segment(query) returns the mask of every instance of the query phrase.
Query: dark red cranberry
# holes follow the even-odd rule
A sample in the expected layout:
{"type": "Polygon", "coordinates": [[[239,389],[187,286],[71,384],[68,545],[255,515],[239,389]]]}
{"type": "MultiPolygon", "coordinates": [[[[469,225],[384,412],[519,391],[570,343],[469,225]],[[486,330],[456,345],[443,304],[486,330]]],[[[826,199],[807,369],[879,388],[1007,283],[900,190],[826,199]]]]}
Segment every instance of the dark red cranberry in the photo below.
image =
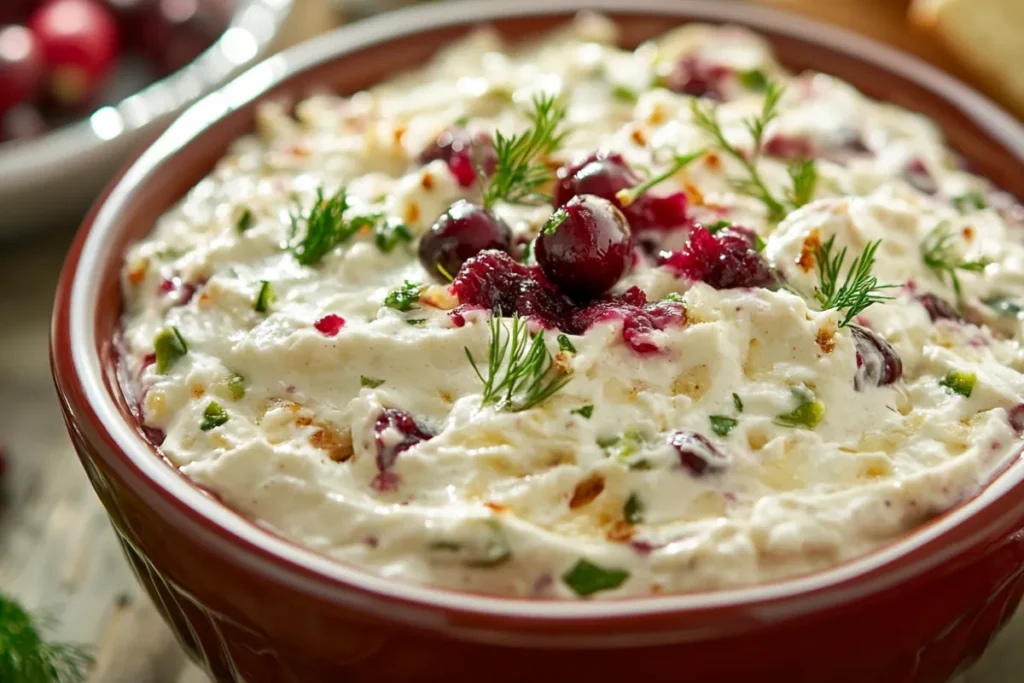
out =
{"type": "Polygon", "coordinates": [[[630,228],[624,216],[611,202],[593,195],[579,195],[557,210],[539,234],[534,247],[534,254],[538,264],[548,280],[577,300],[593,299],[607,292],[628,270],[632,262],[633,242],[630,228]]]}
{"type": "Polygon", "coordinates": [[[717,100],[723,100],[722,84],[732,75],[733,69],[724,65],[709,63],[695,56],[690,55],[682,59],[673,71],[665,80],[664,84],[667,88],[676,92],[717,100]]]}
{"type": "Polygon", "coordinates": [[[191,62],[210,46],[225,29],[230,21],[229,3],[206,0],[150,0],[141,4],[141,17],[132,16],[132,23],[139,27],[133,44],[155,64],[162,73],[174,72],[191,62]]]}
{"type": "Polygon", "coordinates": [[[938,190],[938,185],[936,181],[929,172],[923,162],[919,159],[914,159],[907,167],[904,171],[903,178],[916,189],[925,194],[934,195],[938,190]]]}
{"type": "Polygon", "coordinates": [[[646,294],[636,286],[630,288],[620,295],[606,297],[590,304],[575,312],[568,324],[563,329],[574,334],[581,334],[596,323],[611,320],[622,320],[623,324],[622,336],[625,343],[633,350],[641,354],[656,353],[659,349],[651,339],[651,333],[656,330],[663,330],[686,320],[686,309],[680,302],[666,301],[647,303],[646,294]]]}
{"type": "Polygon", "coordinates": [[[713,235],[704,228],[699,226],[690,232],[688,242],[679,251],[663,252],[658,256],[658,265],[666,266],[681,276],[696,281],[702,281],[716,289],[724,289],[746,287],[759,287],[772,288],[778,285],[777,276],[759,254],[748,236],[731,229],[724,229],[713,235]]]}
{"type": "Polygon", "coordinates": [[[763,151],[768,156],[788,160],[809,159],[815,157],[815,150],[811,141],[805,138],[778,134],[769,138],[764,144],[763,151]]]}
{"type": "Polygon", "coordinates": [[[702,435],[691,431],[677,431],[670,437],[670,444],[678,453],[680,464],[694,476],[701,476],[708,473],[714,473],[726,469],[729,464],[729,459],[702,435]]]}
{"type": "Polygon", "coordinates": [[[140,429],[145,439],[154,446],[161,446],[166,439],[166,434],[162,429],[145,425],[140,425],[140,429]]]}
{"type": "Polygon", "coordinates": [[[44,63],[42,50],[39,41],[31,31],[21,26],[0,26],[0,114],[19,104],[33,99],[44,72],[44,63]]]}
{"type": "Polygon", "coordinates": [[[923,293],[916,295],[917,300],[920,302],[927,312],[932,322],[942,319],[955,320],[963,320],[957,309],[951,304],[945,300],[931,293],[923,293]]]}
{"type": "Polygon", "coordinates": [[[191,283],[186,283],[176,276],[162,280],[159,286],[160,291],[166,295],[173,305],[178,306],[182,306],[188,304],[194,296],[196,289],[196,285],[191,283]]]}
{"type": "Polygon", "coordinates": [[[492,174],[496,165],[497,158],[491,138],[483,133],[472,136],[466,128],[456,127],[444,131],[432,146],[421,154],[420,161],[425,164],[435,160],[443,160],[448,164],[449,168],[462,187],[471,187],[477,179],[476,167],[479,165],[488,177],[492,174]]]}
{"type": "Polygon", "coordinates": [[[875,332],[859,325],[848,325],[855,342],[857,369],[855,376],[855,388],[860,391],[866,388],[885,386],[894,383],[902,377],[902,362],[895,350],[885,339],[875,332]]]}
{"type": "Polygon", "coordinates": [[[407,412],[393,408],[387,408],[378,417],[374,426],[374,434],[377,451],[376,461],[379,471],[383,474],[388,472],[400,454],[419,443],[430,439],[435,435],[417,423],[407,412]],[[389,435],[390,430],[398,433],[400,439],[396,440],[393,435],[389,435]]]}
{"type": "Polygon", "coordinates": [[[447,281],[445,274],[455,275],[465,262],[482,251],[491,249],[508,252],[512,247],[512,235],[510,228],[491,211],[465,200],[459,200],[440,216],[430,229],[421,239],[418,250],[420,262],[426,270],[440,280],[447,281]]]}
{"type": "Polygon", "coordinates": [[[29,26],[40,41],[48,72],[46,83],[47,94],[61,106],[76,106],[84,103],[94,95],[114,66],[118,53],[118,33],[116,24],[110,12],[94,0],[51,0],[39,8],[31,17],[29,26]]]}
{"type": "Polygon", "coordinates": [[[23,140],[35,137],[47,131],[47,124],[41,113],[35,106],[28,104],[19,104],[4,113],[0,113],[0,142],[23,140]]]}
{"type": "Polygon", "coordinates": [[[13,24],[22,22],[30,13],[33,8],[38,4],[38,0],[0,0],[0,25],[5,24],[13,24]]]}
{"type": "Polygon", "coordinates": [[[634,233],[649,230],[664,230],[690,225],[690,220],[687,214],[688,201],[685,193],[675,193],[662,197],[643,194],[625,209],[616,196],[618,192],[638,185],[643,181],[617,152],[600,151],[558,169],[554,197],[554,207],[560,207],[576,196],[587,194],[603,198],[611,202],[624,213],[634,233]]]}
{"type": "Polygon", "coordinates": [[[1019,404],[1008,410],[1008,420],[1010,425],[1018,436],[1024,435],[1024,404],[1019,404]]]}
{"type": "Polygon", "coordinates": [[[345,324],[344,318],[335,314],[329,314],[317,320],[314,324],[315,329],[326,336],[333,337],[337,335],[345,324]]]}

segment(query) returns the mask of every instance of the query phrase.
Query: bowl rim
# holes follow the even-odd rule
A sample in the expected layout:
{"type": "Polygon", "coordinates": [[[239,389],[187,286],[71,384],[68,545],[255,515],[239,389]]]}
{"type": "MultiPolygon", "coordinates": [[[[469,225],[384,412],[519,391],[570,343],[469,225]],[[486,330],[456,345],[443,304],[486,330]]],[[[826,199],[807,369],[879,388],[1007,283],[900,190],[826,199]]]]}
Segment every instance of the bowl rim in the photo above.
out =
{"type": "MultiPolygon", "coordinates": [[[[510,0],[486,3],[460,0],[408,8],[329,32],[268,59],[190,107],[113,184],[86,221],[62,273],[53,326],[53,362],[55,381],[65,409],[102,427],[106,439],[119,454],[112,465],[148,487],[150,507],[188,522],[195,537],[261,575],[328,601],[368,610],[386,599],[390,604],[389,618],[427,627],[453,627],[443,613],[495,617],[525,622],[576,624],[685,612],[708,613],[740,607],[760,621],[791,618],[865,598],[934,569],[974,547],[1019,516],[1019,510],[994,510],[993,504],[1024,483],[1024,460],[1016,458],[974,498],[883,548],[827,570],[764,584],[716,591],[592,601],[533,600],[466,593],[388,579],[305,548],[270,533],[200,491],[154,454],[135,427],[123,419],[103,383],[103,372],[94,339],[98,284],[93,274],[115,244],[114,218],[140,185],[150,181],[166,160],[212,123],[239,107],[251,106],[266,90],[308,69],[391,39],[446,26],[457,26],[525,16],[572,15],[581,10],[666,16],[689,20],[739,24],[821,44],[851,59],[868,61],[917,82],[954,104],[1024,161],[1024,127],[996,105],[952,77],[918,59],[851,32],[776,10],[743,4],[700,0],[570,0],[555,4],[545,0],[510,0]]],[[[619,634],[600,645],[626,645],[636,642],[629,634],[619,634]]]]}

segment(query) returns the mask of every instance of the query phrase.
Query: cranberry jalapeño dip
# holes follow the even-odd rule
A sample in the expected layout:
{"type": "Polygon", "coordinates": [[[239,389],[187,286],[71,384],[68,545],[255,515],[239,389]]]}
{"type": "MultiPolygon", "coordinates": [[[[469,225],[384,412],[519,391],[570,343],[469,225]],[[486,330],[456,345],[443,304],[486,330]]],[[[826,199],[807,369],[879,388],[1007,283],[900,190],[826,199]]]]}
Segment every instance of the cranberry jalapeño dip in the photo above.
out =
{"type": "Polygon", "coordinates": [[[126,384],[146,434],[182,472],[249,519],[299,544],[389,578],[496,595],[570,599],[620,597],[744,586],[827,568],[888,543],[976,492],[1018,452],[1024,421],[1020,312],[1024,306],[1023,214],[1016,201],[963,168],[932,121],[872,99],[827,74],[786,72],[762,38],[741,28],[688,24],[632,51],[617,48],[615,24],[589,14],[528,44],[509,46],[481,28],[422,68],[350,97],[315,95],[291,108],[264,103],[256,127],[127,254],[122,276],[126,305],[122,334],[126,384]]]}

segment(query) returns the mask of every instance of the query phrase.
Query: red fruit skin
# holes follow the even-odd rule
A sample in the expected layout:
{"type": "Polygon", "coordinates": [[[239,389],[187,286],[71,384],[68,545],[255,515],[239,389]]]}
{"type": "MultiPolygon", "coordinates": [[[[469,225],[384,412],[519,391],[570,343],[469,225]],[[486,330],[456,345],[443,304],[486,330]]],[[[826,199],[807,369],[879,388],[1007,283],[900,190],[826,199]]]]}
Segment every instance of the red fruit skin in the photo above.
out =
{"type": "Polygon", "coordinates": [[[432,145],[421,153],[419,162],[426,164],[438,159],[445,161],[461,186],[465,188],[471,187],[477,180],[476,166],[479,164],[484,174],[489,177],[493,174],[497,161],[497,157],[491,138],[485,134],[471,135],[465,128],[458,127],[445,130],[432,145]]]}
{"type": "Polygon", "coordinates": [[[94,0],[51,0],[39,8],[30,18],[29,27],[40,41],[47,69],[46,88],[48,96],[59,105],[72,107],[84,104],[95,94],[111,71],[119,53],[118,29],[112,14],[94,0]]]}
{"type": "Polygon", "coordinates": [[[459,200],[450,206],[448,210],[438,218],[431,228],[421,239],[418,249],[418,255],[423,267],[437,279],[447,281],[442,270],[454,276],[466,261],[484,250],[495,249],[508,252],[512,245],[512,234],[508,225],[492,212],[480,206],[464,200],[459,200]]]}
{"type": "Polygon", "coordinates": [[[5,112],[15,106],[33,100],[44,72],[44,63],[41,45],[33,33],[24,27],[11,25],[0,27],[0,112],[5,112]]]}
{"type": "Polygon", "coordinates": [[[146,0],[141,17],[138,21],[137,37],[132,44],[144,54],[157,68],[160,72],[166,74],[174,72],[190,63],[211,45],[225,29],[229,21],[230,13],[224,1],[202,0],[146,0]]]}

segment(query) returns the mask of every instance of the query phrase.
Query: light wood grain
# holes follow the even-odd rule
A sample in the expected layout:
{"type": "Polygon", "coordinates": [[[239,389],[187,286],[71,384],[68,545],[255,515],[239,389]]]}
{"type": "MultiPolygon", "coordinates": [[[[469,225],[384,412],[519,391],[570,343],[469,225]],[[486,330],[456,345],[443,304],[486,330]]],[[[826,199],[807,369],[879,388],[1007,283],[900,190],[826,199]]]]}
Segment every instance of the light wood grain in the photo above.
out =
{"type": "MultiPolygon", "coordinates": [[[[201,670],[190,664],[152,606],[135,583],[114,536],[65,435],[49,376],[47,353],[48,322],[55,280],[72,231],[67,229],[34,242],[0,246],[0,446],[7,448],[10,465],[0,502],[0,590],[12,593],[30,608],[55,611],[62,617],[55,635],[61,639],[92,644],[97,658],[90,683],[206,683],[201,670]]],[[[840,23],[900,46],[959,73],[964,73],[941,47],[913,35],[902,25],[903,0],[758,0],[840,23]]],[[[960,679],[960,683],[1009,683],[1022,680],[1017,672],[1024,671],[1024,616],[1019,615],[980,663],[960,679]]],[[[324,0],[300,0],[299,11],[287,29],[283,45],[332,27],[337,21],[324,0]]]]}

